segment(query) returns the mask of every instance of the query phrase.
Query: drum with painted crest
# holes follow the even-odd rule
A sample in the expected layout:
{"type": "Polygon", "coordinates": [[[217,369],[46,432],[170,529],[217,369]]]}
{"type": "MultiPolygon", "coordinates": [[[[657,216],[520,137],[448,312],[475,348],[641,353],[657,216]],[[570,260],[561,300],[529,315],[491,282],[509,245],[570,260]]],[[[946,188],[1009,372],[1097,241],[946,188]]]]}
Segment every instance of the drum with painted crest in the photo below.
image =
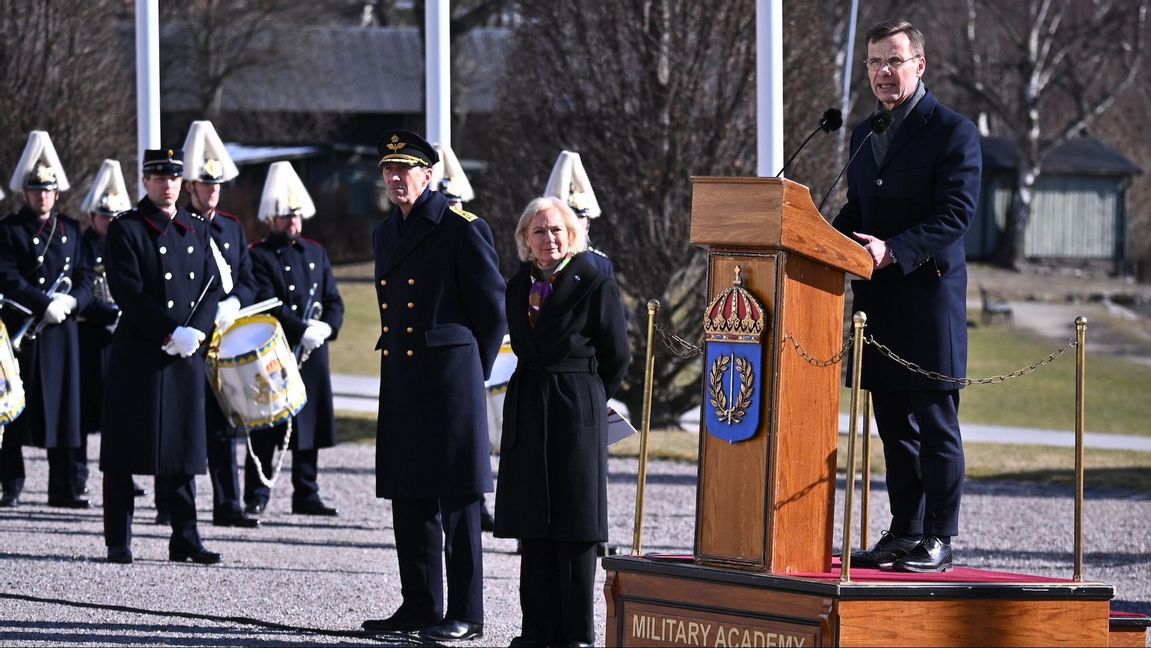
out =
{"type": "Polygon", "coordinates": [[[19,371],[19,366],[5,325],[0,321],[0,426],[4,426],[17,418],[23,411],[25,407],[25,394],[19,371]]]}
{"type": "Polygon", "coordinates": [[[252,315],[239,319],[213,342],[209,350],[207,362],[209,378],[224,412],[236,426],[248,431],[266,429],[285,422],[299,412],[307,402],[306,390],[294,356],[278,321],[270,315],[252,315]]]}

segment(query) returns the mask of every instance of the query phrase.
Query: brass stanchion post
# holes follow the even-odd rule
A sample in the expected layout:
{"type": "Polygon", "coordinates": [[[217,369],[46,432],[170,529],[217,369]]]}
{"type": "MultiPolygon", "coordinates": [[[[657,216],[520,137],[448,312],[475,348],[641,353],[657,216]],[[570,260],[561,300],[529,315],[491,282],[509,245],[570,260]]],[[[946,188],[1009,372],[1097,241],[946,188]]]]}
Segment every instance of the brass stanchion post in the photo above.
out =
{"type": "Polygon", "coordinates": [[[840,580],[845,583],[850,581],[850,568],[852,545],[852,516],[854,501],[855,469],[855,447],[860,411],[860,390],[863,341],[863,332],[866,325],[866,313],[858,312],[853,315],[853,323],[852,376],[847,467],[845,483],[841,569],[840,580]]]}
{"type": "Polygon", "coordinates": [[[860,536],[860,548],[866,550],[869,545],[869,512],[871,461],[871,447],[870,438],[872,411],[871,406],[870,392],[866,390],[863,394],[864,401],[863,408],[862,441],[861,499],[860,536]]]}
{"type": "Polygon", "coordinates": [[[1077,348],[1076,363],[1076,401],[1075,424],[1075,471],[1074,548],[1074,567],[1073,580],[1080,583],[1083,579],[1083,528],[1084,484],[1085,480],[1084,469],[1085,373],[1085,336],[1087,321],[1083,315],[1075,319],[1077,348]]]}
{"type": "Polygon", "coordinates": [[[647,451],[651,419],[651,409],[654,374],[654,332],[656,317],[660,304],[658,300],[653,299],[648,302],[648,324],[642,419],[638,465],[637,488],[632,553],[632,557],[641,555],[643,516],[647,463],[647,451]]]}

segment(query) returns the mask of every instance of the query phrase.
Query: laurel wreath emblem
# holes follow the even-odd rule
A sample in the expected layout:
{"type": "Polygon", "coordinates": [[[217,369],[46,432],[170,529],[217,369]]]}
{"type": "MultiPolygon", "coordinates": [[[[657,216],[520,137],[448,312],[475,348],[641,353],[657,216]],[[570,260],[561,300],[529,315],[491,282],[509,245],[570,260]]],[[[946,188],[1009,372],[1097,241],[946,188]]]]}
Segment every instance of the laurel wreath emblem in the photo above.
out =
{"type": "Polygon", "coordinates": [[[709,371],[708,391],[710,397],[709,401],[711,405],[717,412],[719,421],[734,424],[741,423],[751,404],[755,378],[753,369],[751,364],[746,358],[740,357],[735,358],[735,371],[739,378],[740,389],[729,409],[728,404],[728,396],[722,389],[724,376],[730,368],[732,359],[730,356],[720,356],[713,362],[709,371]]]}

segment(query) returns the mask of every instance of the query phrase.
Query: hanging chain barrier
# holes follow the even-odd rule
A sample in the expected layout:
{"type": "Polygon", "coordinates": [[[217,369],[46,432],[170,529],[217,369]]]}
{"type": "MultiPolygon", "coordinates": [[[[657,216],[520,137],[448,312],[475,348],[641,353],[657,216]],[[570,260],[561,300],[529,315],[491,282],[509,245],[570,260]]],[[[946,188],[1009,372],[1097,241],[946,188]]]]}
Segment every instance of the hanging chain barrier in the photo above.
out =
{"type": "MultiPolygon", "coordinates": [[[[1006,374],[979,378],[955,377],[924,369],[917,364],[902,358],[887,346],[877,341],[872,335],[864,339],[864,343],[873,346],[878,351],[909,371],[933,380],[964,386],[982,384],[996,384],[1022,377],[1050,364],[1070,350],[1077,348],[1078,344],[1073,337],[1064,346],[1054,351],[1040,361],[1006,374]]],[[[697,344],[665,329],[660,323],[656,323],[655,328],[667,350],[675,356],[685,359],[691,359],[703,355],[703,338],[697,344]]],[[[828,359],[822,360],[813,357],[793,335],[787,333],[783,338],[783,342],[789,343],[804,360],[813,366],[824,368],[840,363],[853,344],[851,336],[845,337],[840,350],[828,359]]]]}

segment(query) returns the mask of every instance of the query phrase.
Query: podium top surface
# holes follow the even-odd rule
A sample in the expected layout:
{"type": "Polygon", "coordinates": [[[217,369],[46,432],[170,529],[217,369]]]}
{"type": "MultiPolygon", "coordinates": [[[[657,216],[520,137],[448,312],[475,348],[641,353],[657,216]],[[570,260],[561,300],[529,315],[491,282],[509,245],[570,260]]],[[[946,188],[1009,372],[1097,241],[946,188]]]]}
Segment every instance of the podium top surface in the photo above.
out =
{"type": "Polygon", "coordinates": [[[724,583],[846,599],[989,598],[1009,598],[1025,600],[1060,599],[1091,600],[1110,600],[1114,595],[1114,586],[1098,582],[1079,582],[1071,580],[960,567],[951,572],[940,574],[917,574],[858,568],[851,571],[851,582],[844,583],[839,580],[838,560],[834,561],[832,570],[819,573],[782,574],[754,572],[697,565],[690,561],[677,559],[665,560],[650,557],[617,556],[603,558],[603,568],[610,571],[639,573],[708,582],[724,583]]]}
{"type": "Polygon", "coordinates": [[[871,258],[858,243],[842,235],[825,220],[816,208],[807,187],[784,178],[738,177],[693,177],[691,240],[694,244],[712,248],[751,250],[784,250],[807,257],[823,265],[842,272],[864,278],[871,276],[873,266],[871,258]]]}

